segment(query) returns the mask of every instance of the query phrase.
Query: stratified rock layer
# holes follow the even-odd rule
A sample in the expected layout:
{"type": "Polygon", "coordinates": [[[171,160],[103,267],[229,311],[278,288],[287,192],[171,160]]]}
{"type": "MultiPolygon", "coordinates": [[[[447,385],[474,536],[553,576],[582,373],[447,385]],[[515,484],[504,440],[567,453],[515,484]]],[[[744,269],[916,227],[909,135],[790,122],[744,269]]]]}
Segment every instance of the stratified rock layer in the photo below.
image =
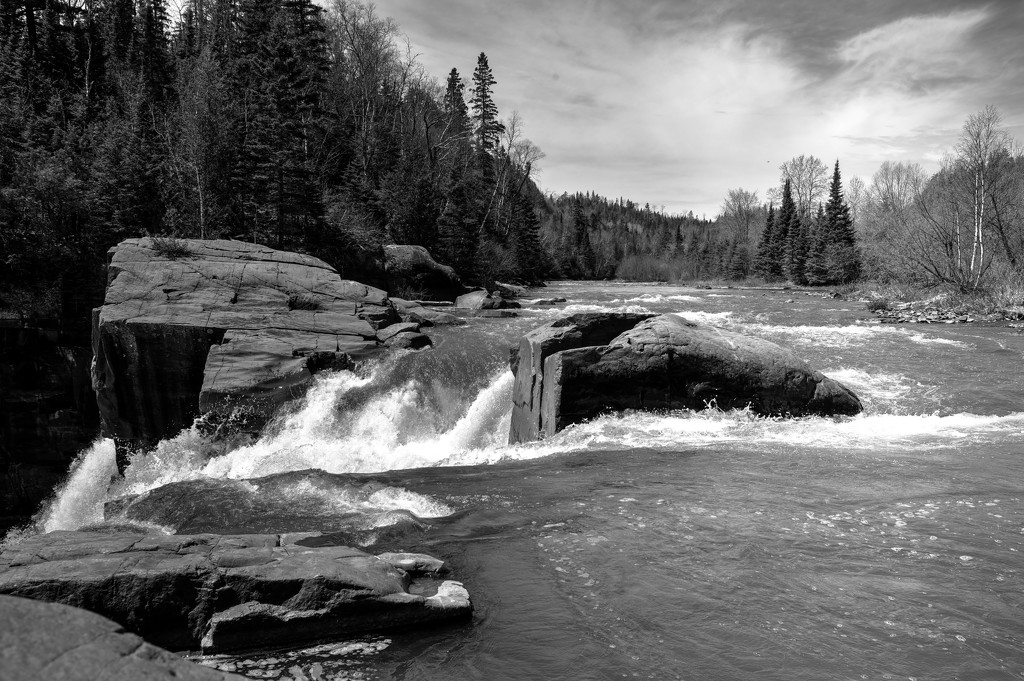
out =
{"type": "Polygon", "coordinates": [[[586,316],[580,314],[539,328],[524,337],[512,362],[516,377],[510,440],[513,444],[556,433],[567,426],[611,411],[719,408],[723,409],[746,408],[763,415],[853,415],[863,410],[857,397],[845,387],[815,370],[790,351],[770,342],[689,321],[674,315],[662,315],[641,320],[625,315],[586,316]]]}
{"type": "Polygon", "coordinates": [[[165,681],[170,678],[179,681],[242,681],[245,677],[218,671],[190,662],[172,653],[145,642],[139,636],[126,632],[119,624],[92,612],[64,605],[0,595],[0,677],[6,681],[78,680],[99,679],[106,681],[165,681]]]}
{"type": "Polygon", "coordinates": [[[104,435],[144,446],[177,433],[202,413],[215,412],[223,419],[240,410],[248,414],[247,428],[258,429],[281,403],[303,393],[314,373],[323,368],[343,368],[378,351],[377,329],[399,320],[384,291],[340,278],[332,268],[316,258],[237,241],[163,240],[146,238],[126,240],[112,250],[105,304],[94,313],[93,339],[95,358],[93,377],[104,435]]]}
{"type": "Polygon", "coordinates": [[[310,535],[145,535],[138,533],[84,532],[56,532],[32,537],[0,554],[0,593],[85,608],[109,618],[152,643],[174,650],[200,648],[211,651],[300,644],[354,633],[469,616],[472,604],[459,583],[439,580],[444,564],[430,557],[413,554],[384,554],[379,558],[356,549],[340,546],[307,547],[294,543],[310,535]]]}

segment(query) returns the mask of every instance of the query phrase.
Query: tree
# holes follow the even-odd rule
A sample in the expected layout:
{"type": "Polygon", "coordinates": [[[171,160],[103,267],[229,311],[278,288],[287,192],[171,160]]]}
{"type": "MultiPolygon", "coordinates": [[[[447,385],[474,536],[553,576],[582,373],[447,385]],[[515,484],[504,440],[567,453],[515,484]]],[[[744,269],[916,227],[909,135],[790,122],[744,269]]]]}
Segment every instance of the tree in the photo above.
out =
{"type": "Polygon", "coordinates": [[[743,253],[752,253],[753,238],[751,230],[760,217],[762,209],[756,192],[750,192],[742,188],[729,190],[722,207],[722,217],[724,224],[729,227],[734,239],[743,242],[743,253]]]}
{"type": "Polygon", "coordinates": [[[945,159],[939,172],[925,185],[916,202],[922,221],[920,229],[911,232],[907,241],[913,260],[936,281],[952,284],[962,291],[969,292],[982,288],[985,276],[992,265],[998,243],[1009,262],[1015,262],[1019,254],[1010,238],[1009,222],[998,219],[999,214],[1007,215],[1014,200],[999,190],[1006,187],[1006,171],[1016,165],[1007,160],[1014,155],[1012,139],[1001,125],[1000,114],[990,106],[967,118],[953,155],[945,159]]]}
{"type": "Polygon", "coordinates": [[[778,231],[776,227],[776,215],[774,204],[770,204],[766,217],[765,227],[762,231],[754,266],[754,271],[766,280],[770,280],[781,276],[781,263],[778,256],[779,250],[778,244],[779,240],[778,231]]]}
{"type": "Polygon", "coordinates": [[[828,180],[827,169],[823,162],[815,156],[800,155],[787,161],[780,166],[780,183],[790,182],[796,208],[802,218],[809,218],[812,210],[823,199],[826,189],[828,180]]]}
{"type": "Polygon", "coordinates": [[[908,259],[907,241],[911,231],[917,229],[915,222],[919,219],[914,205],[926,180],[926,174],[919,164],[885,161],[873,175],[869,186],[861,220],[855,223],[860,232],[860,241],[862,245],[863,267],[867,276],[884,280],[906,278],[919,267],[908,259]]]}
{"type": "Polygon", "coordinates": [[[478,151],[481,158],[481,167],[485,168],[489,165],[488,156],[497,149],[500,135],[504,130],[504,126],[498,117],[498,109],[494,102],[492,89],[496,82],[494,78],[485,53],[481,52],[478,58],[476,67],[474,71],[472,96],[469,103],[472,110],[478,151]]]}
{"type": "Polygon", "coordinates": [[[843,194],[839,163],[837,159],[829,189],[829,197],[819,220],[819,226],[810,258],[813,264],[813,283],[826,284],[846,283],[859,277],[861,269],[853,220],[843,194]]]}

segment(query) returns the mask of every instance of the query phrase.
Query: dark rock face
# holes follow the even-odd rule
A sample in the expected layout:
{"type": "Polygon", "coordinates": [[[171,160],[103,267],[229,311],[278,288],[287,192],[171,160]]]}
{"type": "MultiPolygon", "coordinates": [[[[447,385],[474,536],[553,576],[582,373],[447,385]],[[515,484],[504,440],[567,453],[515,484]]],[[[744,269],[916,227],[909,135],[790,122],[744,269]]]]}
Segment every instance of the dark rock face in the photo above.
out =
{"type": "Polygon", "coordinates": [[[96,437],[99,424],[95,399],[90,386],[91,353],[88,348],[66,344],[72,339],[55,328],[25,327],[12,320],[10,324],[0,325],[0,534],[3,530],[3,516],[28,516],[36,510],[37,503],[48,496],[66,472],[70,461],[96,437]]]}
{"type": "Polygon", "coordinates": [[[81,607],[103,615],[152,642],[172,650],[202,648],[205,652],[299,644],[353,633],[469,616],[472,608],[467,593],[458,582],[440,580],[444,565],[432,557],[413,554],[383,554],[380,558],[349,547],[333,546],[307,547],[295,543],[311,535],[145,535],[138,533],[84,532],[57,532],[32,537],[0,554],[0,593],[81,607]]]}
{"type": "MultiPolygon", "coordinates": [[[[690,322],[674,315],[663,315],[639,321],[623,319],[630,326],[608,339],[605,334],[578,331],[572,317],[532,331],[521,342],[517,356],[512,357],[516,378],[510,442],[521,442],[556,433],[567,426],[613,410],[703,409],[713,405],[722,409],[746,408],[763,415],[853,415],[863,410],[857,397],[844,386],[816,371],[791,352],[773,343],[690,322]]],[[[594,328],[613,328],[611,319],[594,328]]]]}
{"type": "Polygon", "coordinates": [[[453,301],[467,290],[453,268],[437,263],[425,247],[412,245],[385,245],[384,250],[388,289],[391,294],[407,298],[453,301]]]}
{"type": "Polygon", "coordinates": [[[232,681],[246,678],[192,663],[174,654],[147,643],[138,636],[127,632],[115,622],[85,610],[64,605],[0,595],[0,676],[8,681],[54,679],[115,679],[127,681],[163,681],[170,678],[186,681],[232,681]]]}
{"type": "Polygon", "coordinates": [[[222,422],[240,410],[247,414],[246,428],[258,429],[282,402],[302,394],[318,369],[345,367],[378,351],[377,328],[399,320],[384,291],[341,279],[333,269],[316,258],[241,242],[186,240],[175,241],[172,249],[159,240],[146,238],[126,240],[112,250],[105,304],[94,312],[93,340],[95,359],[93,377],[103,434],[123,442],[145,446],[178,433],[202,413],[212,413],[214,422],[222,422]]]}

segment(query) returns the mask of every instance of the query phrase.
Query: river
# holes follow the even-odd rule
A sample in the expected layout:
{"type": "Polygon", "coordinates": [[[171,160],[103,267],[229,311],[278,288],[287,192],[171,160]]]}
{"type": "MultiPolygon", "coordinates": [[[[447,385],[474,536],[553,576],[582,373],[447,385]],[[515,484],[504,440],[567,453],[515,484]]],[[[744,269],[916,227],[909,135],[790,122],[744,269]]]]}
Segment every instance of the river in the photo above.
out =
{"type": "Polygon", "coordinates": [[[114,464],[112,443],[101,440],[81,456],[70,478],[39,523],[43,529],[72,528],[99,522],[141,525],[162,532],[259,532],[321,530],[325,541],[358,544],[370,550],[419,550],[446,559],[471,593],[476,609],[473,622],[416,632],[392,633],[299,650],[200,660],[261,679],[651,679],[816,681],[826,679],[1024,679],[1024,379],[1024,337],[1005,325],[874,325],[863,305],[790,291],[689,288],[647,284],[561,282],[531,294],[569,299],[565,305],[526,308],[514,319],[475,319],[466,327],[433,329],[435,348],[352,373],[329,376],[256,442],[211,445],[189,430],[133,462],[123,483],[106,490],[114,464]],[[673,313],[780,343],[857,392],[866,409],[856,418],[765,419],[745,412],[633,413],[604,416],[536,444],[507,446],[511,396],[508,350],[527,331],[564,313],[608,309],[673,313]],[[111,505],[104,521],[103,503],[129,495],[132,501],[111,505]]]}

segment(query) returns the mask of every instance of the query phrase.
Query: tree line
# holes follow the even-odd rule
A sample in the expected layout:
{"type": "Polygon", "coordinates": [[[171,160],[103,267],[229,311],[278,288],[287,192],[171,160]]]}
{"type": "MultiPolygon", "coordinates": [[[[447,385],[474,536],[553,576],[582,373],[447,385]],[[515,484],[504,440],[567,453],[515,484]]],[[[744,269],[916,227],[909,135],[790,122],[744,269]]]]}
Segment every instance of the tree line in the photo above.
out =
{"type": "Polygon", "coordinates": [[[842,283],[858,277],[921,279],[977,290],[1002,271],[1019,272],[1024,262],[1024,160],[992,108],[969,118],[955,150],[930,179],[917,165],[885,163],[868,186],[854,178],[844,190],[837,161],[830,182],[826,166],[814,156],[797,156],[780,167],[780,184],[761,201],[755,192],[733,189],[713,222],[587,193],[545,195],[534,181],[544,153],[528,139],[518,112],[502,117],[493,97],[498,81],[483,51],[468,79],[453,68],[443,81],[430,76],[413,58],[396,23],[355,0],[333,0],[325,9],[309,0],[189,0],[172,20],[164,0],[0,0],[0,309],[20,316],[74,318],[87,337],[89,309],[102,299],[106,250],[123,239],[140,235],[242,239],[318,255],[347,277],[376,284],[383,244],[420,244],[473,285],[504,281],[531,283],[557,277],[667,280],[757,277],[806,284],[842,283]]]}
{"type": "Polygon", "coordinates": [[[999,289],[1012,293],[1019,305],[1024,294],[1024,150],[1005,128],[998,110],[989,105],[966,119],[954,147],[943,157],[938,171],[930,175],[918,163],[885,161],[867,183],[854,177],[844,192],[837,161],[830,184],[825,164],[813,156],[797,156],[780,167],[780,189],[773,189],[762,202],[755,193],[740,188],[729,191],[715,224],[751,249],[750,273],[768,280],[786,280],[804,284],[844,283],[860,277],[882,282],[948,287],[960,293],[991,293],[999,289]]]}
{"type": "Polygon", "coordinates": [[[356,1],[336,0],[325,9],[307,0],[190,0],[173,22],[163,0],[0,0],[0,304],[10,312],[58,317],[69,293],[102,290],[105,251],[124,238],[141,235],[241,239],[317,254],[351,278],[372,277],[367,268],[387,242],[423,245],[474,284],[500,279],[533,282],[545,277],[539,229],[544,200],[531,178],[543,153],[526,138],[518,114],[501,120],[492,95],[497,81],[483,52],[469,80],[453,68],[443,84],[426,74],[410,55],[396,24],[356,1]]]}

